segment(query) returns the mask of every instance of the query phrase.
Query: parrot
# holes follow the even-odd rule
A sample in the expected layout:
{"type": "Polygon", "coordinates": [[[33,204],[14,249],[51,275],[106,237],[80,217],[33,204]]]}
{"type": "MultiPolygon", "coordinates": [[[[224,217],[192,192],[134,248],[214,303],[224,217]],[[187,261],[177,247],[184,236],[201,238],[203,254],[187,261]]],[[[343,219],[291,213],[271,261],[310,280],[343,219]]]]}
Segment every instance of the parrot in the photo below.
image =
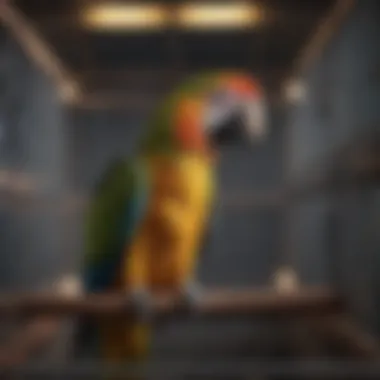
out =
{"type": "Polygon", "coordinates": [[[266,105],[264,91],[258,80],[249,73],[231,70],[224,71],[201,73],[190,77],[167,95],[154,110],[148,121],[146,130],[133,156],[117,158],[108,165],[97,184],[87,212],[85,224],[85,247],[82,279],[85,292],[123,292],[131,298],[137,314],[135,318],[114,316],[100,317],[82,325],[82,337],[90,338],[100,358],[106,362],[145,361],[149,353],[152,331],[153,297],[161,292],[176,291],[187,307],[193,311],[203,289],[196,277],[196,268],[210,229],[213,209],[216,201],[216,170],[219,154],[223,147],[232,144],[258,141],[266,134],[266,105]]]}

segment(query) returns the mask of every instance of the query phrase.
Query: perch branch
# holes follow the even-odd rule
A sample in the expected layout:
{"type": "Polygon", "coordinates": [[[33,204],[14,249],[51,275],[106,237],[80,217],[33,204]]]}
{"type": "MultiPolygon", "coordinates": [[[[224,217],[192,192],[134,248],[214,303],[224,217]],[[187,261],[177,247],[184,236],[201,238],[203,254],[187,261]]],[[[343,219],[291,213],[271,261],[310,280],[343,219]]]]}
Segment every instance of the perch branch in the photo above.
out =
{"type": "MultiPolygon", "coordinates": [[[[273,314],[282,314],[332,312],[342,310],[342,301],[339,296],[327,288],[319,287],[315,288],[303,288],[296,292],[281,294],[272,289],[262,290],[243,289],[239,290],[222,289],[205,291],[197,306],[197,310],[200,315],[211,316],[226,314],[256,314],[260,315],[273,314]]],[[[95,294],[84,297],[60,297],[54,294],[9,295],[0,297],[0,315],[33,314],[50,314],[61,315],[66,314],[110,315],[123,313],[130,316],[133,312],[132,305],[127,296],[120,294],[95,294]]],[[[155,314],[159,316],[180,313],[184,310],[176,295],[168,294],[156,297],[154,304],[155,314]]]]}

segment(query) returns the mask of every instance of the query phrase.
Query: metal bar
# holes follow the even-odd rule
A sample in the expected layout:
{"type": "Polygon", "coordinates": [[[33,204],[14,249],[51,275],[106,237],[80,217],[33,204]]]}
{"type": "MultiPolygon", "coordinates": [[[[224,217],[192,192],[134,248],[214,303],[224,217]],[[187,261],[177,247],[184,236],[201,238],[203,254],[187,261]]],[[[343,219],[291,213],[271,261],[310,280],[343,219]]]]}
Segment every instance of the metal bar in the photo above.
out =
{"type": "MultiPolygon", "coordinates": [[[[77,73],[77,78],[82,82],[86,84],[86,87],[95,88],[108,89],[112,90],[117,86],[116,88],[121,89],[130,94],[134,92],[131,88],[132,87],[138,91],[142,88],[145,90],[159,89],[160,91],[176,85],[185,79],[200,72],[215,70],[219,70],[223,71],[227,67],[219,66],[210,66],[194,67],[190,65],[185,66],[178,64],[178,66],[165,68],[158,68],[152,67],[150,68],[128,67],[124,69],[118,69],[114,70],[110,69],[102,70],[90,69],[77,73]]],[[[272,65],[261,67],[257,63],[236,68],[249,71],[253,75],[260,78],[267,77],[278,77],[282,75],[287,71],[284,68],[272,65]]]]}
{"type": "MultiPolygon", "coordinates": [[[[199,72],[218,69],[223,71],[223,67],[207,67],[197,68],[185,67],[184,63],[177,67],[173,67],[164,69],[151,68],[151,69],[132,68],[121,70],[108,70],[104,71],[92,70],[85,71],[77,76],[88,92],[75,103],[71,105],[78,109],[117,109],[126,111],[135,110],[142,110],[147,111],[156,105],[163,93],[166,93],[187,78],[199,72]]],[[[284,75],[285,70],[277,68],[272,66],[268,68],[251,67],[241,68],[250,72],[264,81],[266,77],[276,80],[284,75]]],[[[267,95],[271,99],[273,99],[273,92],[269,91],[267,95]]]]}
{"type": "MultiPolygon", "coordinates": [[[[275,290],[240,289],[235,290],[225,289],[207,290],[197,304],[196,310],[200,316],[216,316],[226,314],[290,315],[297,313],[315,314],[341,311],[343,307],[342,299],[329,288],[317,287],[313,288],[302,288],[298,291],[284,294],[280,294],[275,290]]],[[[84,297],[60,297],[55,294],[38,294],[16,295],[9,294],[0,297],[0,315],[35,314],[45,314],[66,315],[70,314],[109,315],[120,314],[133,315],[133,307],[128,296],[121,294],[95,294],[84,297]]],[[[158,295],[154,301],[155,316],[163,316],[184,313],[184,308],[176,294],[158,295]]]]}
{"type": "Polygon", "coordinates": [[[355,0],[337,0],[325,17],[318,25],[310,40],[294,61],[293,70],[292,69],[294,75],[298,75],[308,69],[312,64],[318,60],[331,40],[336,34],[344,22],[355,8],[357,1],[355,0]]]}
{"type": "Polygon", "coordinates": [[[61,326],[61,319],[44,316],[40,316],[18,329],[12,336],[8,338],[6,342],[2,342],[0,349],[0,374],[2,369],[16,367],[27,362],[34,354],[43,351],[52,342],[57,335],[61,326]]]}
{"type": "Polygon", "coordinates": [[[313,320],[311,326],[319,335],[323,336],[325,340],[329,341],[353,357],[364,359],[370,359],[380,361],[380,345],[376,338],[356,325],[347,315],[336,315],[313,320]]]}
{"type": "Polygon", "coordinates": [[[286,192],[285,197],[287,201],[297,200],[298,201],[313,194],[320,194],[324,192],[330,192],[339,191],[350,186],[358,186],[369,184],[380,184],[380,156],[379,152],[380,142],[380,137],[376,134],[371,134],[360,141],[360,136],[353,142],[339,150],[336,154],[328,156],[324,162],[320,162],[318,166],[312,171],[314,175],[310,176],[306,175],[297,183],[293,183],[286,192]]]}
{"type": "Polygon", "coordinates": [[[53,50],[35,29],[29,20],[12,5],[10,1],[1,1],[0,6],[0,19],[10,31],[32,61],[43,70],[43,72],[55,82],[58,87],[59,94],[63,102],[71,103],[80,97],[80,89],[78,84],[53,50]]]}
{"type": "Polygon", "coordinates": [[[45,376],[61,376],[61,378],[101,378],[108,376],[113,379],[119,378],[124,379],[129,375],[153,378],[179,378],[184,375],[198,377],[217,378],[238,377],[247,378],[254,376],[267,376],[274,379],[307,379],[312,376],[333,379],[378,379],[380,375],[380,363],[344,361],[333,361],[328,359],[288,361],[266,360],[256,360],[252,358],[241,360],[221,360],[216,362],[204,361],[172,361],[158,360],[152,361],[145,365],[138,365],[132,364],[119,366],[115,365],[111,366],[91,362],[86,364],[70,366],[24,366],[9,372],[8,375],[27,376],[36,376],[41,379],[45,376]]]}
{"type": "Polygon", "coordinates": [[[153,109],[159,99],[159,94],[154,95],[140,94],[135,95],[129,94],[127,95],[123,94],[119,95],[111,94],[107,95],[103,94],[85,94],[82,98],[70,105],[74,109],[93,111],[104,110],[121,110],[125,112],[142,112],[140,111],[148,112],[153,109]]]}

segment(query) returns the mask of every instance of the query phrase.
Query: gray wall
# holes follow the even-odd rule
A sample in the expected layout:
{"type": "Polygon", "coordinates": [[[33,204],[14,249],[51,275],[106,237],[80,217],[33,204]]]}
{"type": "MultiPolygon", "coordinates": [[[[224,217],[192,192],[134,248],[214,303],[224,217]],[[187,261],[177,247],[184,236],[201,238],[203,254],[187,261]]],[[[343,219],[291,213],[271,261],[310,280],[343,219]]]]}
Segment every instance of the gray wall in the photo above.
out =
{"type": "Polygon", "coordinates": [[[62,228],[59,203],[65,189],[64,166],[64,115],[56,95],[54,88],[48,79],[28,61],[18,45],[0,26],[0,169],[8,172],[12,175],[20,173],[34,181],[33,191],[8,191],[6,186],[0,186],[0,238],[1,242],[0,289],[28,288],[40,284],[59,273],[62,254],[60,241],[62,228]]]}
{"type": "MultiPolygon", "coordinates": [[[[372,0],[359,1],[355,11],[332,41],[321,58],[302,78],[308,87],[308,97],[304,103],[297,106],[290,112],[289,125],[291,135],[292,151],[289,177],[294,179],[311,175],[318,169],[326,170],[322,163],[330,153],[336,151],[348,141],[355,139],[357,135],[370,131],[380,131],[380,79],[379,75],[380,55],[380,2],[372,0]]],[[[350,301],[354,314],[369,327],[376,328],[375,301],[379,294],[374,287],[374,278],[378,277],[379,263],[375,268],[374,263],[380,251],[378,230],[375,226],[375,218],[379,213],[379,188],[374,186],[338,195],[335,199],[325,196],[314,197],[296,206],[292,213],[294,259],[304,281],[308,283],[320,283],[331,282],[345,293],[350,301]],[[330,220],[335,217],[335,224],[330,220]]]]}

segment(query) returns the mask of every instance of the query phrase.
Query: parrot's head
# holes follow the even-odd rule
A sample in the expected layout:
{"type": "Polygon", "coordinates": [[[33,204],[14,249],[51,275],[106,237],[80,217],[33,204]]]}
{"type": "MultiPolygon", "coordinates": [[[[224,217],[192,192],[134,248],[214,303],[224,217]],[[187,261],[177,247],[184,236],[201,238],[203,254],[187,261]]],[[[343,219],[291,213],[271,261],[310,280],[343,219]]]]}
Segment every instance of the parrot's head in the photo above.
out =
{"type": "Polygon", "coordinates": [[[153,126],[144,145],[150,151],[154,151],[172,148],[176,150],[206,152],[214,151],[224,145],[257,141],[263,137],[266,131],[266,105],[262,88],[256,80],[248,74],[237,72],[224,72],[199,75],[187,81],[165,100],[163,106],[159,108],[154,120],[153,126]]]}
{"type": "Polygon", "coordinates": [[[253,78],[248,75],[238,74],[227,74],[217,75],[211,88],[205,92],[205,102],[200,123],[200,127],[209,143],[215,147],[222,145],[243,142],[253,142],[262,138],[266,130],[266,124],[265,105],[263,92],[260,86],[253,78]]]}

